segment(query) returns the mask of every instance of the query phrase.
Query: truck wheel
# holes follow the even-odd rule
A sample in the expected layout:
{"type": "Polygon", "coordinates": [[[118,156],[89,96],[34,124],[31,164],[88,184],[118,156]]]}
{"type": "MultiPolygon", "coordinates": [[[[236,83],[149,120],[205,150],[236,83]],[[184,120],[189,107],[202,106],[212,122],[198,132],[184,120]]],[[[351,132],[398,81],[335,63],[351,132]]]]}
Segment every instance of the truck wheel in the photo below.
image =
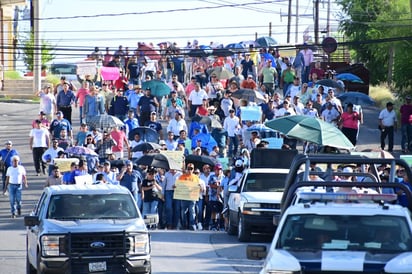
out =
{"type": "Polygon", "coordinates": [[[244,223],[244,220],[241,213],[239,216],[238,233],[238,240],[242,242],[246,242],[250,241],[251,236],[251,232],[250,231],[246,229],[246,227],[244,223]]]}
{"type": "Polygon", "coordinates": [[[234,226],[232,221],[229,215],[228,225],[228,229],[227,231],[228,235],[236,235],[237,230],[235,226],[234,226]]]}
{"type": "Polygon", "coordinates": [[[40,268],[40,254],[37,254],[37,272],[35,273],[39,274],[43,274],[45,273],[41,271],[40,268]]]}
{"type": "Polygon", "coordinates": [[[28,255],[26,255],[26,273],[29,274],[35,274],[37,273],[33,266],[31,264],[28,258],[28,255]]]}

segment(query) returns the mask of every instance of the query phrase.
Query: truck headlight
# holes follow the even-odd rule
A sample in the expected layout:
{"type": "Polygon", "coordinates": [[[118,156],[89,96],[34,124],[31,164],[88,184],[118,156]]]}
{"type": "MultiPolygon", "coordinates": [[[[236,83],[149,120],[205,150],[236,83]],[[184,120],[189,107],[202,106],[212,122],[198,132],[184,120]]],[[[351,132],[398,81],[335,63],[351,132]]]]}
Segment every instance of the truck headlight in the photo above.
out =
{"type": "Polygon", "coordinates": [[[243,205],[243,209],[242,213],[246,215],[260,215],[261,212],[253,209],[260,209],[261,207],[262,206],[258,203],[246,203],[243,205]]]}
{"type": "Polygon", "coordinates": [[[130,237],[130,253],[137,254],[148,254],[150,251],[149,235],[148,234],[140,233],[142,234],[137,234],[130,237]]]}
{"type": "Polygon", "coordinates": [[[60,235],[45,235],[41,237],[42,255],[43,256],[58,256],[62,254],[60,254],[64,249],[63,242],[64,244],[64,236],[60,235]]]}

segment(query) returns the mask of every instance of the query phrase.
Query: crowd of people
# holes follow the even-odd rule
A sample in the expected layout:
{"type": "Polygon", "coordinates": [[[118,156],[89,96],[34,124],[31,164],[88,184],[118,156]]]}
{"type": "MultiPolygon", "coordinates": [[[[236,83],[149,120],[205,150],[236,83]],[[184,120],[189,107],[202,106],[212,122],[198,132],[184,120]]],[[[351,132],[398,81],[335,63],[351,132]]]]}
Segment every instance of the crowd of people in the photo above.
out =
{"type": "MultiPolygon", "coordinates": [[[[288,115],[306,115],[319,118],[340,128],[355,147],[363,116],[361,106],[350,103],[343,107],[335,95],[335,89],[315,84],[319,80],[329,76],[320,66],[320,62],[313,63],[313,54],[308,47],[298,51],[295,58],[278,58],[274,52],[263,50],[251,50],[243,54],[237,54],[236,59],[218,56],[214,58],[194,57],[183,59],[179,67],[175,62],[180,50],[175,48],[165,48],[159,60],[151,59],[140,50],[130,56],[120,47],[115,53],[101,54],[97,47],[89,57],[101,65],[118,67],[121,72],[117,81],[103,81],[100,74],[79,76],[80,90],[62,76],[60,83],[55,87],[48,85],[36,93],[40,98],[40,116],[32,122],[29,143],[37,176],[46,175],[45,187],[56,184],[74,184],[76,176],[91,174],[95,184],[106,183],[123,185],[131,191],[144,215],[159,214],[159,226],[174,229],[181,227],[193,229],[224,227],[224,216],[220,214],[227,199],[224,194],[228,185],[236,183],[238,171],[248,167],[250,154],[253,149],[269,147],[258,130],[248,130],[268,120],[288,115]],[[190,154],[205,155],[215,158],[217,164],[212,166],[206,164],[196,168],[192,163],[188,163],[179,170],[167,170],[154,167],[136,165],[136,161],[147,152],[180,151],[186,156],[190,154]],[[71,164],[70,170],[61,172],[58,165],[54,165],[55,159],[67,157],[67,149],[74,146],[85,147],[97,153],[97,157],[85,157],[71,164]],[[177,183],[186,179],[199,184],[199,197],[194,201],[175,200],[172,195],[177,183]],[[137,127],[147,127],[155,131],[159,137],[155,140],[160,146],[159,151],[139,151],[132,149],[145,141],[139,132],[131,134],[137,127]],[[103,130],[88,126],[93,117],[109,113],[124,122],[124,126],[115,126],[103,130]],[[170,87],[170,95],[160,97],[152,95],[152,88],[142,89],[143,81],[162,80],[170,87]],[[242,107],[259,106],[261,116],[255,121],[242,119],[242,107]],[[236,92],[245,88],[249,88],[260,94],[264,100],[254,98],[240,99],[235,96],[236,92]],[[223,79],[212,69],[221,66],[233,73],[233,77],[223,79]],[[73,126],[72,108],[79,108],[79,127],[73,126]],[[203,118],[208,118],[217,123],[205,124],[201,122],[203,118]],[[218,159],[229,159],[226,167],[218,159]],[[113,164],[120,160],[121,165],[113,164]]],[[[9,140],[0,152],[1,159],[6,163],[3,173],[3,189],[9,193],[12,217],[21,211],[21,185],[27,183],[25,171],[19,170],[18,175],[11,172],[18,153],[12,149],[9,140]],[[19,185],[17,192],[9,186],[14,183],[19,185]]],[[[391,111],[389,102],[388,109],[379,115],[382,138],[382,149],[384,149],[384,139],[389,135],[389,151],[393,150],[393,128],[397,118],[387,118],[391,111]]],[[[283,149],[296,149],[297,141],[283,136],[283,149]]]]}

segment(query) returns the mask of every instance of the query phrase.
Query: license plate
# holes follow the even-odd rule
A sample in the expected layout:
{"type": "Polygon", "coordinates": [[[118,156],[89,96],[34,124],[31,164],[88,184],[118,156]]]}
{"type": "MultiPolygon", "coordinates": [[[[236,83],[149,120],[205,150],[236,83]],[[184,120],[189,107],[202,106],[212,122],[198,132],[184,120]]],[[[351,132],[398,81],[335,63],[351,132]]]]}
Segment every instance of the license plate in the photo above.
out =
{"type": "Polygon", "coordinates": [[[102,261],[104,262],[95,262],[89,263],[89,272],[94,272],[105,271],[107,270],[106,261],[102,261]]]}

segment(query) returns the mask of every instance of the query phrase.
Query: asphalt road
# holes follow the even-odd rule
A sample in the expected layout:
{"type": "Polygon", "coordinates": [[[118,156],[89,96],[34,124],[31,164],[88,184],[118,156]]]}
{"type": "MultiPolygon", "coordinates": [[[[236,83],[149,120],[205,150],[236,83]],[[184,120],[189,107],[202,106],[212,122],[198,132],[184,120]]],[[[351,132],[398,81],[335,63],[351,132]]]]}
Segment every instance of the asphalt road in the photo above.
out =
{"type": "MultiPolygon", "coordinates": [[[[154,231],[152,235],[153,259],[154,264],[153,273],[257,273],[260,262],[245,260],[245,244],[238,243],[235,237],[222,232],[217,233],[205,231],[201,232],[169,231],[154,231]]],[[[45,181],[45,176],[37,177],[33,166],[31,152],[28,145],[29,134],[32,120],[38,118],[39,104],[17,103],[0,103],[0,145],[2,146],[6,140],[12,140],[14,147],[19,153],[28,174],[29,188],[23,191],[23,202],[22,215],[29,214],[33,206],[38,199],[45,181]]],[[[22,217],[11,220],[8,197],[0,195],[0,273],[25,274],[25,229],[22,217]]],[[[379,110],[372,107],[364,107],[365,124],[361,128],[359,137],[358,150],[379,148],[379,131],[377,127],[379,110]]],[[[399,157],[400,147],[400,136],[398,131],[395,140],[395,155],[399,157]]],[[[79,129],[78,112],[74,111],[75,130],[79,129]]],[[[256,238],[255,242],[267,242],[271,239],[264,239],[256,238]]]]}

